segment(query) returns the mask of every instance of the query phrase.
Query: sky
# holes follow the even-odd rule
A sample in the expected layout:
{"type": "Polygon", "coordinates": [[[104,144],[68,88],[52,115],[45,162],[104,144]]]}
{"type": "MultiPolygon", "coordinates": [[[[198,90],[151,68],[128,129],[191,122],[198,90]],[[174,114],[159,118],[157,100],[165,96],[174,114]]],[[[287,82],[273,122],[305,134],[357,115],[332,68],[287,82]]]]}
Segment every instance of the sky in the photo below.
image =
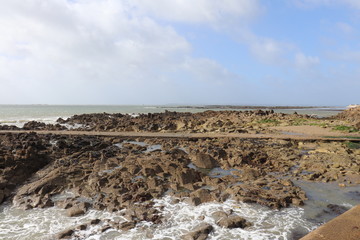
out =
{"type": "Polygon", "coordinates": [[[360,0],[159,0],[3,0],[0,4],[0,104],[204,104],[259,105],[294,105],[343,106],[360,103],[360,0]]]}

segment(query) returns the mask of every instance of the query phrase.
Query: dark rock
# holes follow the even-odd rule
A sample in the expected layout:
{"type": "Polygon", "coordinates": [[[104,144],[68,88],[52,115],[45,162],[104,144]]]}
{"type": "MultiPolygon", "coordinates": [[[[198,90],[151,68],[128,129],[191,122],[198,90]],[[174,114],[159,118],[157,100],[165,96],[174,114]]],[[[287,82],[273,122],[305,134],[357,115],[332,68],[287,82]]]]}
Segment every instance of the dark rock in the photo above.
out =
{"type": "Polygon", "coordinates": [[[175,181],[179,183],[182,187],[183,186],[190,183],[194,183],[200,180],[201,179],[198,173],[193,169],[185,169],[182,171],[177,171],[175,177],[176,178],[175,181]]]}
{"type": "Polygon", "coordinates": [[[90,221],[90,224],[93,225],[99,224],[101,221],[100,219],[94,219],[90,221]]]}
{"type": "Polygon", "coordinates": [[[340,215],[347,211],[348,209],[349,211],[349,208],[335,204],[328,204],[327,207],[328,210],[324,210],[328,212],[329,211],[334,214],[339,215],[340,215]]]}
{"type": "Polygon", "coordinates": [[[80,230],[86,230],[87,229],[87,225],[85,224],[81,224],[83,225],[80,225],[75,229],[80,230]]]}
{"type": "Polygon", "coordinates": [[[124,222],[119,225],[119,229],[124,230],[122,231],[127,231],[131,229],[135,228],[136,224],[136,222],[132,221],[129,222],[129,221],[125,222],[124,222]]]}
{"type": "Polygon", "coordinates": [[[110,227],[112,226],[105,226],[101,228],[101,231],[102,233],[112,228],[110,227]]]}
{"type": "Polygon", "coordinates": [[[4,191],[2,190],[0,190],[0,204],[4,201],[5,197],[4,191]]]}
{"type": "Polygon", "coordinates": [[[74,230],[72,229],[68,229],[66,230],[65,230],[57,234],[57,239],[70,239],[72,235],[74,232],[74,230]]]}

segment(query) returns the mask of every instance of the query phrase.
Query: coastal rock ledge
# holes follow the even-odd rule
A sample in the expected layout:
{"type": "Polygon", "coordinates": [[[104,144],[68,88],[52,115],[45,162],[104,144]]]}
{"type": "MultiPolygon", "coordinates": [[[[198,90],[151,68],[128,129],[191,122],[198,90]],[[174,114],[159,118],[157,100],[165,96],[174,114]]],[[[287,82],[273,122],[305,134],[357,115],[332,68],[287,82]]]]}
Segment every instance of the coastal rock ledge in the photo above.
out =
{"type": "MultiPolygon", "coordinates": [[[[263,139],[215,138],[160,138],[41,134],[31,133],[9,133],[0,135],[0,202],[12,201],[15,206],[23,209],[57,207],[66,210],[69,217],[85,214],[91,209],[95,209],[119,214],[123,220],[105,222],[101,220],[73,228],[58,235],[59,238],[81,236],[81,231],[93,225],[99,225],[99,231],[127,231],[136,227],[143,221],[152,223],[151,228],[155,228],[167,220],[154,200],[170,195],[174,202],[184,201],[195,206],[210,202],[224,202],[230,199],[234,201],[259,204],[272,209],[278,209],[306,204],[307,197],[305,191],[298,186],[297,181],[321,182],[335,182],[343,186],[360,185],[360,153],[357,145],[334,141],[318,141],[263,139]]],[[[211,217],[212,224],[205,222],[184,234],[183,239],[206,239],[220,228],[246,228],[250,226],[246,216],[238,216],[231,212],[216,212],[211,217]]],[[[87,118],[83,116],[77,116],[71,120],[80,119],[79,123],[83,124],[87,118]]],[[[267,116],[275,113],[259,112],[258,116],[267,116]]],[[[174,113],[167,113],[166,120],[175,117],[174,113]]],[[[32,122],[28,127],[43,127],[32,122]]],[[[156,120],[160,115],[149,115],[156,120]]],[[[217,122],[218,126],[226,126],[222,122],[217,122]]],[[[98,123],[96,130],[102,129],[98,123]]],[[[174,128],[167,125],[161,128],[174,128]]],[[[155,125],[151,127],[157,129],[155,125]]]]}

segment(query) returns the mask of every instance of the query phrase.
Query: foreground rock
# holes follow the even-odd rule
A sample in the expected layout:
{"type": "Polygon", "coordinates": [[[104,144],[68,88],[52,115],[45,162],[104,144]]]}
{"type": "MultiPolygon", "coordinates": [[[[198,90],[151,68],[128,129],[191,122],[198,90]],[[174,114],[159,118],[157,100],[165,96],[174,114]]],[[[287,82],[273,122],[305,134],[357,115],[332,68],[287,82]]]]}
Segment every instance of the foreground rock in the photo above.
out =
{"type": "Polygon", "coordinates": [[[237,215],[231,215],[233,216],[222,217],[218,222],[217,220],[217,225],[218,225],[225,228],[244,228],[252,225],[246,221],[247,220],[237,215]]]}
{"type": "MultiPolygon", "coordinates": [[[[0,202],[11,198],[16,206],[26,209],[56,206],[66,209],[68,216],[77,216],[85,213],[90,209],[97,209],[112,212],[120,212],[127,222],[115,222],[104,226],[104,231],[110,228],[122,231],[126,231],[135,227],[142,221],[152,222],[155,226],[163,222],[163,217],[154,205],[154,199],[162,197],[166,194],[198,206],[207,202],[221,202],[231,199],[239,201],[259,204],[276,209],[307,203],[306,193],[295,184],[295,180],[320,181],[336,181],[341,184],[356,184],[360,174],[360,153],[355,149],[350,149],[346,144],[334,142],[305,142],[278,140],[244,140],[227,138],[215,139],[158,139],[82,136],[62,136],[27,134],[0,135],[0,202]],[[55,196],[71,192],[66,199],[56,200],[55,196]]],[[[217,225],[228,228],[244,228],[249,225],[246,220],[230,213],[218,213],[216,219],[217,225]]],[[[204,239],[209,228],[194,229],[193,237],[204,239]]]]}
{"type": "Polygon", "coordinates": [[[213,231],[213,227],[209,224],[205,223],[202,223],[193,229],[192,232],[191,232],[187,234],[182,237],[183,240],[203,240],[207,239],[209,234],[213,231]]]}

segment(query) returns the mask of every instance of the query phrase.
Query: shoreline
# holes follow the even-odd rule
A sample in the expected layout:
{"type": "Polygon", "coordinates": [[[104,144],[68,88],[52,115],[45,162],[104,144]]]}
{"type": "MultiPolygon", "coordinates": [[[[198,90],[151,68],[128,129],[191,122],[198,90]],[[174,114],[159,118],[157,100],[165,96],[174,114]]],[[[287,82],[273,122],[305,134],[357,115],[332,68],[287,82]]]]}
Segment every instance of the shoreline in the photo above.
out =
{"type": "Polygon", "coordinates": [[[155,107],[161,108],[176,109],[180,108],[185,109],[239,109],[260,110],[273,110],[271,109],[278,110],[284,109],[292,110],[296,110],[313,109],[322,110],[322,109],[326,110],[335,111],[341,111],[346,109],[346,107],[321,106],[270,106],[262,105],[264,106],[252,105],[182,105],[176,106],[157,106],[155,107]]]}

